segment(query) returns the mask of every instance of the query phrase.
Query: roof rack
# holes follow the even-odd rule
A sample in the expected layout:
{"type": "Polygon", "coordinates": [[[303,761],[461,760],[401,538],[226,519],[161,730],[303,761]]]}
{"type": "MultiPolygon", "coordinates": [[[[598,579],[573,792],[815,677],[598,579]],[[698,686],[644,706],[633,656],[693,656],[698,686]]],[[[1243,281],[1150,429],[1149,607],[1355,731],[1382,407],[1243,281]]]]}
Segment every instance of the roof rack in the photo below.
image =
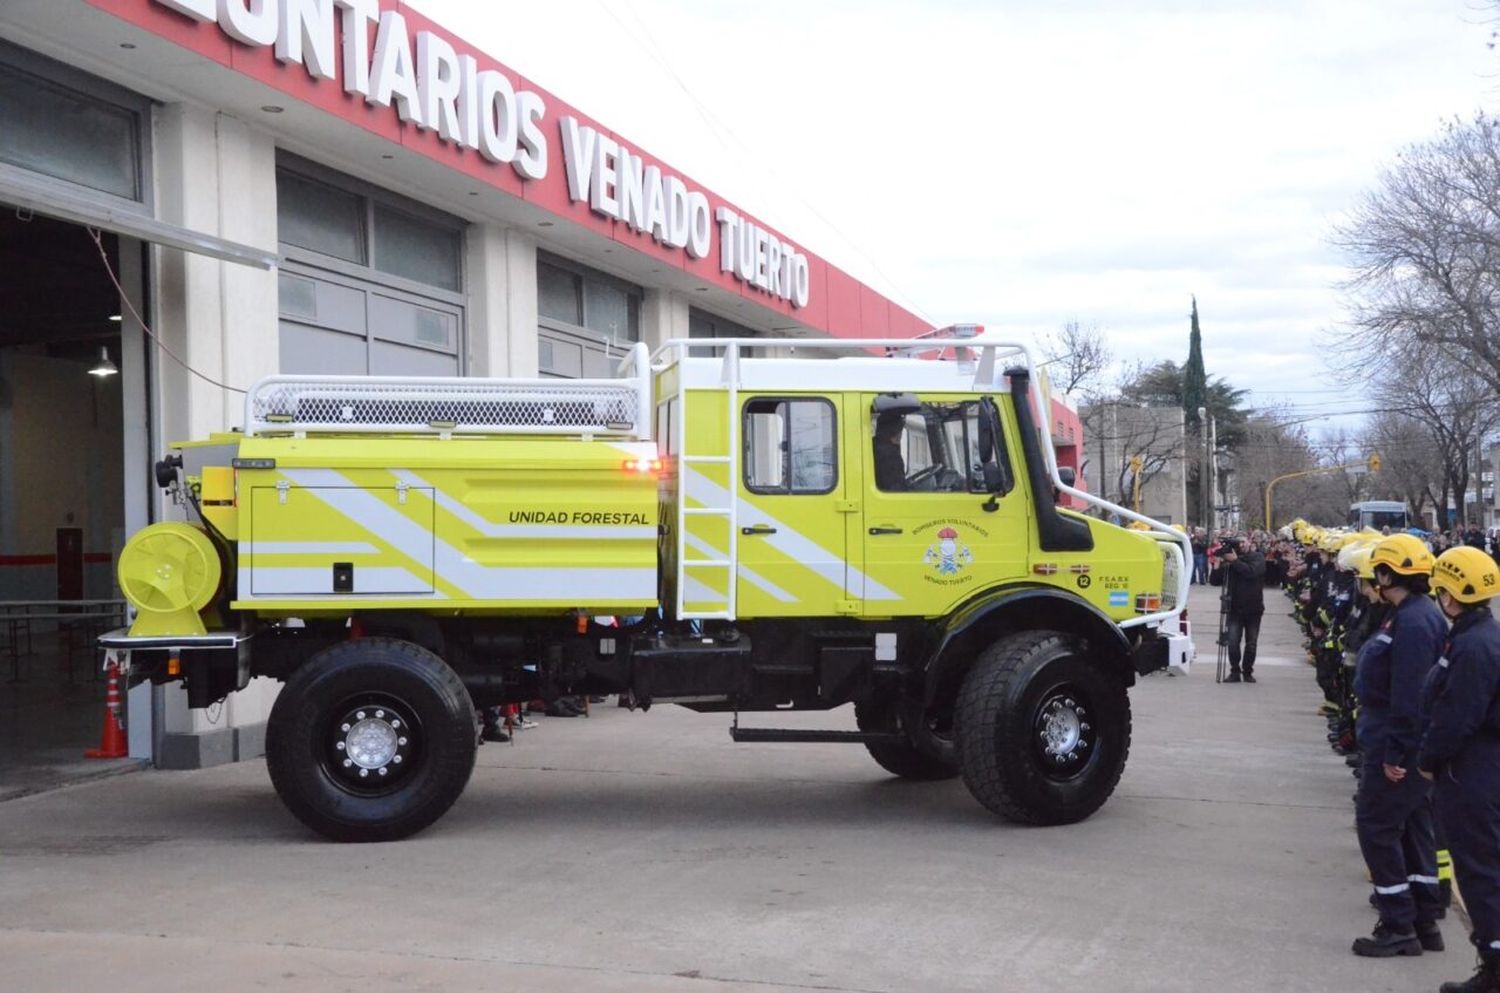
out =
{"type": "Polygon", "coordinates": [[[455,377],[379,377],[283,375],[267,377],[256,383],[246,395],[244,434],[376,433],[457,435],[474,434],[597,435],[649,441],[651,434],[651,373],[646,345],[636,342],[618,367],[618,379],[490,379],[455,377]]]}

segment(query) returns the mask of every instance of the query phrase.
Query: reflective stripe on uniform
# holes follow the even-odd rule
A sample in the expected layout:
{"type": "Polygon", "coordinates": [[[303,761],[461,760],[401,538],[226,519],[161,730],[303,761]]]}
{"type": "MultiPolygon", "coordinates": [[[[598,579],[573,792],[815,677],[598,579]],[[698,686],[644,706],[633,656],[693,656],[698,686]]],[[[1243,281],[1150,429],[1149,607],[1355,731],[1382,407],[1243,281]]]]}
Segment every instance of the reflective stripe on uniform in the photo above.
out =
{"type": "Polygon", "coordinates": [[[1437,663],[1441,668],[1447,669],[1450,664],[1448,657],[1440,657],[1437,663]]]}
{"type": "Polygon", "coordinates": [[[1410,882],[1404,882],[1397,885],[1384,887],[1375,885],[1374,889],[1377,894],[1384,895],[1392,895],[1410,891],[1410,882]]]}
{"type": "Polygon", "coordinates": [[[1434,885],[1439,884],[1440,880],[1437,876],[1410,875],[1407,882],[1434,885]]]}
{"type": "Polygon", "coordinates": [[[1389,634],[1379,633],[1374,637],[1374,641],[1387,644],[1391,643],[1393,639],[1389,634]]]}

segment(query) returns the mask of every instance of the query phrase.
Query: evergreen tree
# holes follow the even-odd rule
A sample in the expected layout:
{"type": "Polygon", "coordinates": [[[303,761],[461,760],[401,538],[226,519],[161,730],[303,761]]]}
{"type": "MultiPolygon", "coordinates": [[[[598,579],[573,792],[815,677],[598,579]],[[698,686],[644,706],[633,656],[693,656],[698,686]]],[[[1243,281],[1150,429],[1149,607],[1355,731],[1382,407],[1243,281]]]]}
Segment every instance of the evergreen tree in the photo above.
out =
{"type": "Polygon", "coordinates": [[[1183,378],[1182,401],[1188,427],[1193,430],[1201,428],[1198,411],[1207,401],[1207,382],[1202,353],[1201,333],[1195,295],[1192,301],[1189,357],[1182,371],[1183,378]]]}

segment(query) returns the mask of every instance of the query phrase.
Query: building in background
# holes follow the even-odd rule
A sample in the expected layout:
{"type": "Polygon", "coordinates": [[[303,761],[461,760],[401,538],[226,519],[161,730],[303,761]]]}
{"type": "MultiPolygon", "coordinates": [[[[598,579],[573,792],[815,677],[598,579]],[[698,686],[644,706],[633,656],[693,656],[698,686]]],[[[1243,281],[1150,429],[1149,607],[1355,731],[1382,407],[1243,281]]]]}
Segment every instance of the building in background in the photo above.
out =
{"type": "Polygon", "coordinates": [[[1092,491],[1127,507],[1135,507],[1139,479],[1139,512],[1165,523],[1187,523],[1187,472],[1192,460],[1183,409],[1176,406],[1154,406],[1112,401],[1084,407],[1079,415],[1092,491]]]}

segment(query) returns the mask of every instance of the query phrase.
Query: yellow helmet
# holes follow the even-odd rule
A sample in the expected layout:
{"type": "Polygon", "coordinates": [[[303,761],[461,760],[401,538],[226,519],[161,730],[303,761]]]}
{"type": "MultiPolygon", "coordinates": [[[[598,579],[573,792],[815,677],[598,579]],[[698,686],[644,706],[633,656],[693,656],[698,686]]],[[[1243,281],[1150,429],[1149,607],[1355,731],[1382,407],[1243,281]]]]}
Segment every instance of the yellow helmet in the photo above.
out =
{"type": "Polygon", "coordinates": [[[1151,530],[1151,526],[1139,521],[1132,521],[1126,525],[1127,529],[1142,531],[1147,531],[1151,530]]]}
{"type": "Polygon", "coordinates": [[[1175,523],[1170,525],[1172,529],[1184,534],[1187,534],[1187,528],[1183,525],[1179,523],[1175,523]]]}
{"type": "Polygon", "coordinates": [[[1431,584],[1437,589],[1447,591],[1453,599],[1465,604],[1479,603],[1500,594],[1500,568],[1492,558],[1480,549],[1468,546],[1457,546],[1443,552],[1435,561],[1431,584]]]}
{"type": "Polygon", "coordinates": [[[1349,550],[1349,562],[1348,569],[1354,572],[1358,578],[1371,582],[1375,581],[1372,560],[1374,545],[1364,545],[1355,547],[1349,550]]]}
{"type": "Polygon", "coordinates": [[[1406,533],[1399,533],[1384,538],[1374,546],[1371,559],[1372,567],[1384,566],[1393,572],[1402,575],[1426,575],[1432,572],[1434,558],[1426,544],[1414,536],[1406,533]]]}
{"type": "Polygon", "coordinates": [[[1328,553],[1336,553],[1339,549],[1340,536],[1332,532],[1324,532],[1318,542],[1318,550],[1328,553]]]}
{"type": "Polygon", "coordinates": [[[1343,571],[1355,571],[1354,558],[1356,553],[1367,550],[1372,549],[1372,543],[1356,541],[1352,542],[1345,542],[1338,552],[1336,558],[1336,567],[1343,571]]]}

